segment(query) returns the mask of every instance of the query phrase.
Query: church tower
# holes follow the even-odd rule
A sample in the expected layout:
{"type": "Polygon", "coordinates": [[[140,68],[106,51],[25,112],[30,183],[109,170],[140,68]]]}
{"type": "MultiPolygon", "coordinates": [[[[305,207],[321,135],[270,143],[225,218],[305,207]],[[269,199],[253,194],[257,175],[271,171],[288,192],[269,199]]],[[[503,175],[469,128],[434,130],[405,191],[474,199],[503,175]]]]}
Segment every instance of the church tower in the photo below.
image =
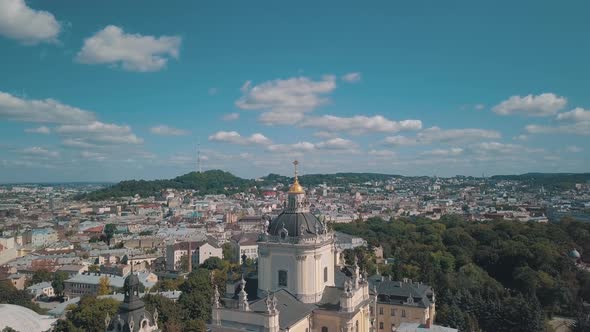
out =
{"type": "Polygon", "coordinates": [[[157,324],[158,316],[157,310],[153,316],[145,309],[145,305],[139,296],[139,279],[137,275],[133,273],[133,267],[131,272],[126,278],[124,282],[124,300],[119,309],[118,315],[111,320],[108,314],[105,323],[107,332],[143,332],[160,331],[157,324]]]}
{"type": "Polygon", "coordinates": [[[300,184],[298,178],[298,162],[294,161],[295,174],[293,183],[289,189],[286,206],[283,212],[271,222],[266,233],[262,234],[258,242],[259,249],[258,276],[259,296],[264,296],[281,289],[285,289],[295,296],[299,301],[306,303],[315,303],[320,302],[325,286],[334,286],[334,237],[331,231],[309,211],[309,204],[306,198],[304,189],[300,184]]]}

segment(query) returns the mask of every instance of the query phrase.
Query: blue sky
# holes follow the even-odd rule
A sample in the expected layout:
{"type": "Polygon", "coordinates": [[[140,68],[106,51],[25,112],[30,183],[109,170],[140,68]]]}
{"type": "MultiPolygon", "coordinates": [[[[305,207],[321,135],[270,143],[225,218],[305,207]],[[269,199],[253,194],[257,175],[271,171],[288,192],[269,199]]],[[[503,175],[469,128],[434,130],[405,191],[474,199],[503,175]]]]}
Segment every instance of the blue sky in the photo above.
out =
{"type": "Polygon", "coordinates": [[[590,150],[590,45],[587,1],[374,1],[369,4],[356,1],[166,1],[94,1],[81,4],[77,1],[0,0],[0,182],[106,180],[168,178],[196,169],[196,146],[200,142],[203,169],[219,168],[247,178],[273,173],[290,174],[292,159],[299,159],[303,173],[361,171],[411,175],[485,175],[530,172],[587,172],[590,150]]]}

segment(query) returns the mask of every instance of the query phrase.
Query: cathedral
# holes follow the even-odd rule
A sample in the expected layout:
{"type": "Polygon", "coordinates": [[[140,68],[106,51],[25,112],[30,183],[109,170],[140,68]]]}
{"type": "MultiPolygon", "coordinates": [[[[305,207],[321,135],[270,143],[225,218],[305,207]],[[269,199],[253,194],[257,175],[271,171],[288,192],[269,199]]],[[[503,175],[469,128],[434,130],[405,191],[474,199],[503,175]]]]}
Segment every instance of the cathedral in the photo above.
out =
{"type": "Polygon", "coordinates": [[[267,229],[258,239],[259,254],[256,287],[249,287],[243,276],[238,283],[228,285],[226,292],[222,297],[215,288],[210,329],[214,332],[226,331],[313,332],[365,332],[370,330],[370,304],[372,300],[369,294],[369,285],[366,275],[362,273],[356,264],[350,269],[350,274],[346,275],[336,266],[339,254],[334,245],[334,235],[324,222],[320,221],[310,212],[304,189],[299,183],[297,175],[297,161],[294,161],[295,173],[294,182],[289,189],[287,202],[282,213],[272,221],[267,229]]]}

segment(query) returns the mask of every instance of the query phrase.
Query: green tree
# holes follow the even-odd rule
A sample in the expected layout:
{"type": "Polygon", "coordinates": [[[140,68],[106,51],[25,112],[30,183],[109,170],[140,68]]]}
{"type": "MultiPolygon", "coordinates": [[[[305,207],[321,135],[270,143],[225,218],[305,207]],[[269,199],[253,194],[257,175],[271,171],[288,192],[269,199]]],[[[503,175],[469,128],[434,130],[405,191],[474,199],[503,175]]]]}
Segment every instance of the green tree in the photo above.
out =
{"type": "Polygon", "coordinates": [[[55,273],[54,274],[53,279],[51,284],[53,288],[56,295],[62,295],[64,291],[65,285],[64,287],[64,283],[68,278],[69,280],[69,275],[67,272],[59,271],[55,273]]]}
{"type": "Polygon", "coordinates": [[[100,267],[98,265],[94,264],[88,267],[88,271],[94,273],[98,272],[100,271],[100,267]]]}
{"type": "Polygon", "coordinates": [[[105,330],[105,319],[108,313],[109,317],[115,317],[119,307],[119,302],[110,298],[99,299],[94,296],[83,296],[80,301],[77,307],[76,307],[67,314],[67,318],[75,327],[84,329],[89,332],[101,332],[105,330]]]}
{"type": "Polygon", "coordinates": [[[120,262],[122,264],[127,265],[128,263],[128,256],[125,254],[122,258],[120,262]]]}
{"type": "Polygon", "coordinates": [[[16,289],[10,281],[6,280],[0,280],[0,303],[4,303],[17,305],[21,306],[26,307],[39,313],[44,313],[44,310],[39,307],[36,303],[31,302],[32,296],[28,291],[24,290],[20,290],[16,289]]]}
{"type": "Polygon", "coordinates": [[[237,254],[233,247],[231,243],[227,242],[228,243],[223,244],[222,249],[223,255],[223,259],[230,262],[234,263],[238,263],[238,259],[237,254]]]}
{"type": "Polygon", "coordinates": [[[185,272],[189,272],[189,257],[186,253],[185,255],[181,256],[177,264],[179,266],[177,267],[180,271],[185,272]]]}
{"type": "Polygon", "coordinates": [[[206,259],[200,267],[210,270],[222,270],[226,268],[228,264],[221,259],[217,257],[211,257],[207,259],[206,259]]]}
{"type": "Polygon", "coordinates": [[[53,274],[47,270],[46,269],[42,269],[34,272],[31,279],[31,284],[36,284],[41,282],[50,281],[53,279],[53,274]]]}
{"type": "Polygon", "coordinates": [[[210,321],[211,312],[212,286],[209,271],[204,269],[200,269],[192,272],[181,286],[182,293],[178,301],[180,305],[185,311],[190,318],[205,321],[210,321]]]}
{"type": "Polygon", "coordinates": [[[108,224],[104,226],[104,231],[103,231],[106,237],[107,243],[110,247],[111,238],[112,239],[116,231],[116,225],[114,224],[108,224]]]}
{"type": "Polygon", "coordinates": [[[162,327],[169,325],[174,326],[183,324],[183,320],[185,316],[184,311],[177,303],[161,295],[155,294],[146,294],[143,300],[145,302],[146,308],[149,312],[154,312],[154,310],[157,310],[159,314],[158,319],[158,325],[162,327]]]}

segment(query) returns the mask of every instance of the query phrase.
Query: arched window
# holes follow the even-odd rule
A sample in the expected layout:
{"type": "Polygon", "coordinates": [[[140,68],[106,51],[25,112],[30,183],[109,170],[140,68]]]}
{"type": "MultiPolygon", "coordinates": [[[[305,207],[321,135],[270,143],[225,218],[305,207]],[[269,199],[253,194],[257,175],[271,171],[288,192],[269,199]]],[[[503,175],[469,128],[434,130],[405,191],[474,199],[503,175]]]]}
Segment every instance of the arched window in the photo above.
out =
{"type": "Polygon", "coordinates": [[[328,282],[328,269],[326,266],[324,269],[324,281],[325,283],[328,282]]]}
{"type": "Polygon", "coordinates": [[[287,287],[288,283],[287,275],[287,271],[283,270],[279,270],[278,273],[278,283],[279,287],[287,287]]]}
{"type": "Polygon", "coordinates": [[[402,310],[402,317],[406,317],[406,311],[404,310],[402,310]]]}
{"type": "Polygon", "coordinates": [[[324,325],[321,329],[321,332],[328,332],[328,328],[325,326],[324,325]]]}

